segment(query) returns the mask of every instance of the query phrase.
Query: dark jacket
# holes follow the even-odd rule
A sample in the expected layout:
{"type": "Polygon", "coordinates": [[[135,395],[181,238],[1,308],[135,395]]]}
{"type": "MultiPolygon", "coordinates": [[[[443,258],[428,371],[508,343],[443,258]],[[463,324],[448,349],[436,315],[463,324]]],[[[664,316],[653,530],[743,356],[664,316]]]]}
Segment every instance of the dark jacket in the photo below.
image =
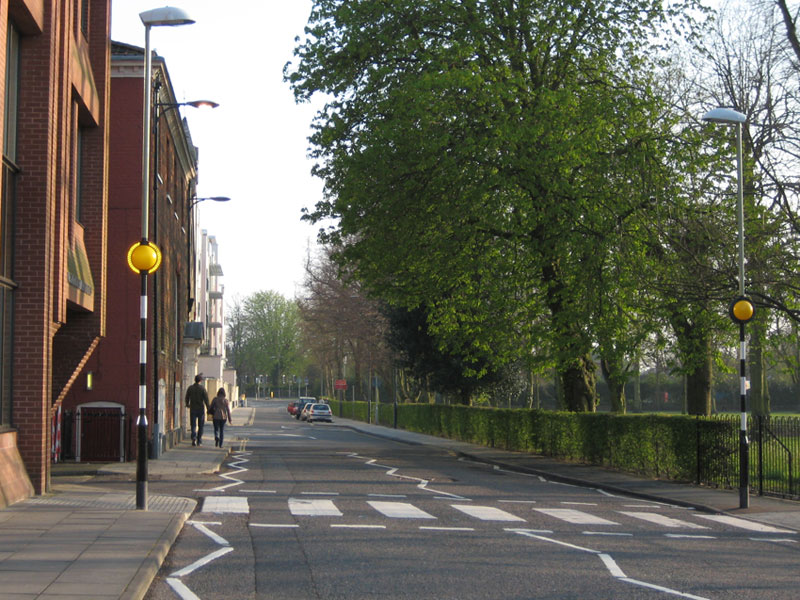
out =
{"type": "Polygon", "coordinates": [[[208,410],[209,404],[208,394],[203,386],[198,383],[194,383],[187,388],[185,399],[185,405],[194,411],[208,410]]]}
{"type": "Polygon", "coordinates": [[[230,422],[231,418],[230,415],[229,402],[225,396],[216,396],[211,403],[210,412],[213,412],[213,420],[226,420],[230,422]]]}

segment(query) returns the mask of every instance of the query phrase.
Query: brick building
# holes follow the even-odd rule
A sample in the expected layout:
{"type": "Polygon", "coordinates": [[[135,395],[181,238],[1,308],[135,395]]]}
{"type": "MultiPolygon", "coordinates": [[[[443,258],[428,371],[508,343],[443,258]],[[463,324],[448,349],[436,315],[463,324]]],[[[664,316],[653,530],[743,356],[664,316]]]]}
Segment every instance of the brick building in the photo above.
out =
{"type": "MultiPolygon", "coordinates": [[[[112,42],[111,90],[108,271],[109,299],[107,334],[84,367],[79,386],[73,387],[64,403],[69,447],[67,457],[83,461],[134,460],[137,452],[135,421],[138,414],[140,314],[140,277],[128,268],[125,259],[128,248],[141,238],[141,188],[143,48],[112,42]]],[[[183,350],[185,325],[195,305],[195,289],[192,209],[197,176],[197,152],[173,91],[164,58],[153,57],[153,118],[149,240],[158,244],[164,259],[155,274],[148,276],[147,367],[147,413],[150,456],[154,458],[182,437],[184,361],[183,350]]]]}
{"type": "Polygon", "coordinates": [[[110,0],[10,0],[0,2],[0,63],[2,90],[0,101],[3,160],[0,214],[0,471],[0,505],[10,504],[30,494],[47,491],[52,448],[51,423],[106,329],[107,212],[110,0]]]}

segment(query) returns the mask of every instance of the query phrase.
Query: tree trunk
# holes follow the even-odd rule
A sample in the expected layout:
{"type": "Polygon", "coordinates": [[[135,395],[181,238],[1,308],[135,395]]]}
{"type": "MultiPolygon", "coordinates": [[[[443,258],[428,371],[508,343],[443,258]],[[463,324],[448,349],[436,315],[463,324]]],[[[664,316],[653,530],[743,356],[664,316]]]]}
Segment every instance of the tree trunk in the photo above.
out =
{"type": "Polygon", "coordinates": [[[561,378],[563,385],[563,396],[566,409],[575,412],[594,412],[597,406],[596,383],[595,365],[590,355],[586,355],[577,362],[566,368],[562,373],[561,378]]]}
{"type": "Polygon", "coordinates": [[[673,314],[670,320],[677,339],[681,359],[686,377],[686,408],[689,415],[711,416],[711,390],[713,366],[713,357],[711,337],[708,327],[688,320],[680,314],[673,314]]]}
{"type": "Polygon", "coordinates": [[[711,395],[712,369],[712,358],[710,350],[706,354],[705,360],[695,368],[693,372],[686,374],[687,383],[686,402],[687,410],[690,415],[711,416],[711,395]]]}
{"type": "Polygon", "coordinates": [[[601,359],[601,370],[608,387],[610,398],[611,412],[622,414],[626,413],[625,378],[621,378],[615,374],[620,372],[619,366],[610,365],[607,359],[601,359]]]}

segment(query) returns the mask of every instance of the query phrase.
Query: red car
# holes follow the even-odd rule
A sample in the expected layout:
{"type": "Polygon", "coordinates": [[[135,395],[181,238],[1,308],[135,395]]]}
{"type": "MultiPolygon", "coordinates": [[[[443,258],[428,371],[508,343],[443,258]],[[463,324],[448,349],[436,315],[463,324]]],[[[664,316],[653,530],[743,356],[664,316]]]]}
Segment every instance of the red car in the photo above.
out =
{"type": "Polygon", "coordinates": [[[293,416],[296,414],[298,406],[298,402],[296,401],[292,401],[288,403],[287,408],[288,413],[293,416]]]}

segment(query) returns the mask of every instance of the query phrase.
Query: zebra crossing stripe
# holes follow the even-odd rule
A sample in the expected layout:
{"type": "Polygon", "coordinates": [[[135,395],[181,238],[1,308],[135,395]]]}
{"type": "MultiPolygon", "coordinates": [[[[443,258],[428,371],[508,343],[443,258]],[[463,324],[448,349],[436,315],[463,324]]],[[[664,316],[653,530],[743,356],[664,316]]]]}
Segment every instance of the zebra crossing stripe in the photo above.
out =
{"type": "Polygon", "coordinates": [[[248,499],[244,497],[208,496],[204,498],[203,507],[201,512],[212,513],[228,513],[249,514],[249,508],[248,499]]]}
{"type": "Polygon", "coordinates": [[[373,508],[384,515],[391,518],[420,519],[437,519],[434,516],[420,509],[409,503],[400,502],[378,501],[368,501],[367,503],[373,508]]]}
{"type": "Polygon", "coordinates": [[[289,498],[288,502],[291,513],[297,516],[343,516],[342,514],[331,500],[325,499],[314,499],[314,500],[294,498],[289,498]]]}
{"type": "Polygon", "coordinates": [[[713,521],[719,523],[751,531],[766,533],[796,534],[796,532],[791,530],[775,527],[739,518],[726,515],[712,515],[696,514],[697,517],[713,521]]]}
{"type": "Polygon", "coordinates": [[[618,523],[580,511],[572,509],[545,509],[535,508],[534,510],[555,518],[574,524],[587,525],[620,525],[618,523]]]}
{"type": "Polygon", "coordinates": [[[486,506],[460,505],[453,504],[452,507],[468,515],[484,521],[501,521],[505,522],[518,521],[524,522],[524,519],[512,514],[497,508],[486,506]]]}
{"type": "Polygon", "coordinates": [[[627,511],[617,511],[620,513],[634,518],[639,519],[655,524],[671,528],[696,529],[708,529],[708,527],[685,521],[665,516],[661,514],[649,512],[627,511]]]}

